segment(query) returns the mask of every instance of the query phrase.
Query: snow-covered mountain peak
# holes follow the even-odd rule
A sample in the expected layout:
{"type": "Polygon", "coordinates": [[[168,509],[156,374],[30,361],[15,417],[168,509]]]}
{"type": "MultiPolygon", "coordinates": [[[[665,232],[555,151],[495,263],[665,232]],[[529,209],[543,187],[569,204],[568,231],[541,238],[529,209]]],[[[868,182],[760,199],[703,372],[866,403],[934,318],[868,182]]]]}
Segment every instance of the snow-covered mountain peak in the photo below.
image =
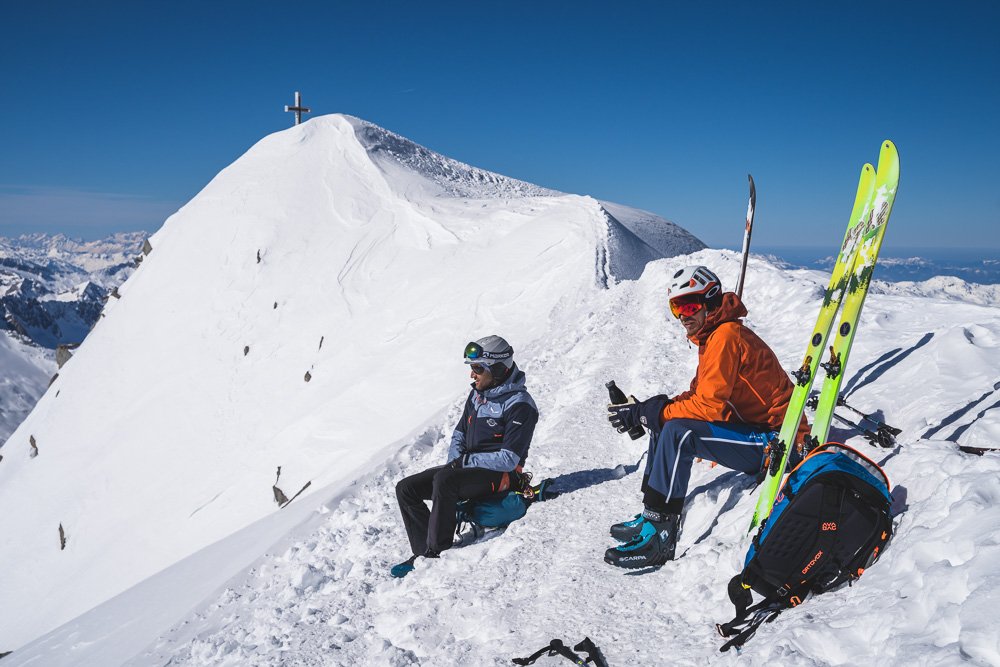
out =
{"type": "MultiPolygon", "coordinates": [[[[250,526],[269,526],[248,549],[262,551],[319,503],[327,500],[460,398],[466,382],[460,352],[467,340],[500,332],[521,351],[538,345],[565,304],[585,301],[618,281],[639,276],[646,262],[665,255],[591,197],[554,193],[462,165],[357,119],[328,115],[264,138],[219,174],[151,238],[152,251],[106,305],[98,323],[33,411],[6,443],[0,470],[0,529],[10,545],[0,550],[0,570],[13,573],[0,608],[0,649],[13,648],[191,554],[250,526]],[[271,491],[280,465],[279,487],[299,500],[279,511],[271,491]],[[476,200],[441,195],[449,186],[467,193],[476,182],[476,200]],[[59,599],[56,608],[35,604],[38,599],[59,599]],[[52,535],[62,524],[66,548],[52,535]]],[[[696,250],[704,244],[686,232],[676,236],[670,255],[696,250]]],[[[68,253],[72,246],[64,238],[53,245],[68,253]]]]}

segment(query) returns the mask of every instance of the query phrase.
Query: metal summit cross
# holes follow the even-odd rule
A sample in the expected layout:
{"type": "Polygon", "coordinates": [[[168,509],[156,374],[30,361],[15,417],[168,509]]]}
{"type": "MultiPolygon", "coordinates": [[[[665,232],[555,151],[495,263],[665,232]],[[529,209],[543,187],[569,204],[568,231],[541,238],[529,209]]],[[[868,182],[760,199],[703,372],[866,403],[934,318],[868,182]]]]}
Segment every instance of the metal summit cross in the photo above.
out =
{"type": "Polygon", "coordinates": [[[310,113],[311,109],[302,106],[301,101],[301,96],[299,91],[295,91],[295,102],[294,106],[285,105],[285,112],[295,112],[295,125],[301,124],[301,113],[310,113]]]}

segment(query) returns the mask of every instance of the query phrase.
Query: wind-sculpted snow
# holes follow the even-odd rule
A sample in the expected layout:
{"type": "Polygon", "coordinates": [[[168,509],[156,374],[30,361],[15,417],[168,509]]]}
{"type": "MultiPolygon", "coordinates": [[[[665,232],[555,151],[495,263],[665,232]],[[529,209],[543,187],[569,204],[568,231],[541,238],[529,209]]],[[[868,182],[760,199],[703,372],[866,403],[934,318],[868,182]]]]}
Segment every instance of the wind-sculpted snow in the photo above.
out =
{"type": "MultiPolygon", "coordinates": [[[[725,585],[743,561],[742,538],[754,506],[751,479],[728,470],[695,465],[677,560],[654,572],[630,575],[602,563],[609,525],[639,511],[643,441],[633,442],[606,425],[607,379],[639,397],[685,389],[696,364],[696,353],[666,313],[665,289],[678,264],[703,263],[717,269],[725,285],[733,285],[740,264],[736,253],[710,250],[650,264],[640,279],[557,301],[545,335],[517,348],[541,417],[527,466],[537,478],[553,477],[562,496],[531,508],[525,518],[477,543],[449,551],[436,561],[417,560],[417,570],[401,581],[388,577],[388,566],[409,555],[392,488],[401,477],[442,461],[464,394],[464,369],[453,353],[432,373],[452,388],[448,400],[425,402],[442,409],[348,487],[318,495],[319,510],[272,549],[167,628],[157,616],[163,591],[183,592],[225,562],[217,553],[241,547],[236,537],[195,555],[4,659],[14,665],[268,665],[506,665],[559,637],[570,644],[590,635],[613,665],[711,664],[735,662],[742,665],[999,664],[1000,648],[992,606],[999,595],[996,536],[1000,528],[1000,455],[964,455],[949,438],[961,426],[958,444],[996,442],[1000,410],[982,411],[995,402],[1000,363],[1000,317],[995,308],[965,301],[873,293],[866,305],[847,377],[851,403],[903,429],[898,449],[874,449],[856,431],[835,425],[830,437],[848,442],[884,465],[896,498],[895,536],[882,557],[856,584],[812,599],[761,627],[740,655],[720,655],[714,624],[733,617],[725,585]],[[948,421],[931,439],[922,434],[948,421]]],[[[750,325],[772,345],[785,367],[797,366],[826,277],[811,271],[788,272],[755,258],[750,261],[745,292],[750,325]]],[[[564,664],[560,658],[541,659],[538,664],[564,664]]]]}
{"type": "MultiPolygon", "coordinates": [[[[621,281],[639,277],[647,261],[663,254],[588,196],[553,193],[461,165],[355,119],[328,115],[265,138],[219,174],[150,239],[153,251],[109,301],[102,317],[30,415],[9,438],[0,467],[0,571],[6,573],[0,615],[0,651],[15,648],[177,563],[240,535],[249,535],[243,552],[257,556],[275,542],[275,524],[288,531],[301,521],[297,507],[314,508],[379,466],[419,427],[456,399],[465,387],[459,353],[469,339],[500,332],[527,355],[560,323],[561,303],[584,304],[621,281]],[[289,507],[278,510],[273,485],[290,498],[302,491],[289,507]]],[[[209,591],[246,565],[233,557],[212,564],[209,591]]],[[[203,586],[173,590],[173,602],[187,610],[207,593],[203,586]]]]}
{"type": "Polygon", "coordinates": [[[602,207],[615,219],[657,253],[660,257],[667,257],[694,252],[706,248],[705,244],[683,228],[652,213],[610,202],[601,202],[602,207]]]}
{"type": "Polygon", "coordinates": [[[517,197],[558,196],[562,193],[470,166],[430,150],[386,129],[353,117],[345,117],[356,129],[358,139],[373,158],[381,164],[394,162],[405,167],[407,171],[423,177],[439,186],[443,194],[454,197],[494,199],[517,197]]]}

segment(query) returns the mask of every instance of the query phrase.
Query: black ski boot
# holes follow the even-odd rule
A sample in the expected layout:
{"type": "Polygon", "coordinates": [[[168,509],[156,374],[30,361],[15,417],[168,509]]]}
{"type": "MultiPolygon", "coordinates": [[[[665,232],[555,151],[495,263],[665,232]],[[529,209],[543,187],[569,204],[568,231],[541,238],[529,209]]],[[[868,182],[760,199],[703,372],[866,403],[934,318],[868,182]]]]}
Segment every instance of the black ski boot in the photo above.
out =
{"type": "Polygon", "coordinates": [[[660,566],[674,558],[680,526],[680,515],[661,513],[646,508],[642,515],[645,520],[638,535],[630,542],[607,550],[605,554],[605,562],[615,566],[630,569],[637,569],[660,566]]]}
{"type": "Polygon", "coordinates": [[[611,537],[618,541],[623,543],[630,542],[641,533],[642,528],[646,521],[642,514],[637,514],[630,520],[614,524],[610,528],[610,533],[611,537]]]}

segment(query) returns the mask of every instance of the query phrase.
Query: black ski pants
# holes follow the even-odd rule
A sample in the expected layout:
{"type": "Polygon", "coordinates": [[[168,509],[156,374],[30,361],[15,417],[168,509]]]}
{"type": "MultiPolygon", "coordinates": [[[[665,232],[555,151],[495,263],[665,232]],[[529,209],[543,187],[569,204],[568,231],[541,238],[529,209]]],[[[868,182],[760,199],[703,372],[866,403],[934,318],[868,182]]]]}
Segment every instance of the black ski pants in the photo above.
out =
{"type": "Polygon", "coordinates": [[[506,473],[480,468],[453,468],[449,466],[438,466],[402,479],[396,486],[396,494],[406,532],[414,555],[423,555],[428,551],[438,553],[452,547],[456,526],[456,507],[459,500],[476,499],[496,494],[506,473]],[[429,511],[425,500],[432,500],[432,507],[429,511]]]}

